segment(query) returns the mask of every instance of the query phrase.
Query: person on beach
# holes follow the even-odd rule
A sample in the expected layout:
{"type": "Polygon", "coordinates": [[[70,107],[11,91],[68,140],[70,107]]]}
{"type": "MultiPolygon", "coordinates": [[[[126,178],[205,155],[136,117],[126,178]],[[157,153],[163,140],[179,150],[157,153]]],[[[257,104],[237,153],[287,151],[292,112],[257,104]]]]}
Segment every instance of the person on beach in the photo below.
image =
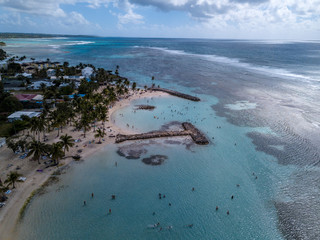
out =
{"type": "Polygon", "coordinates": [[[234,199],[234,196],[232,194],[231,199],[234,199]]]}
{"type": "Polygon", "coordinates": [[[112,211],[110,210],[112,209],[109,209],[109,213],[110,215],[112,211]]]}
{"type": "Polygon", "coordinates": [[[193,187],[192,190],[193,191],[196,189],[193,187]]]}
{"type": "Polygon", "coordinates": [[[86,201],[85,200],[83,205],[85,206],[86,205],[86,201]]]}
{"type": "Polygon", "coordinates": [[[219,209],[217,205],[216,207],[216,211],[219,209]]]}
{"type": "Polygon", "coordinates": [[[91,194],[92,198],[94,197],[94,193],[91,194]]]}

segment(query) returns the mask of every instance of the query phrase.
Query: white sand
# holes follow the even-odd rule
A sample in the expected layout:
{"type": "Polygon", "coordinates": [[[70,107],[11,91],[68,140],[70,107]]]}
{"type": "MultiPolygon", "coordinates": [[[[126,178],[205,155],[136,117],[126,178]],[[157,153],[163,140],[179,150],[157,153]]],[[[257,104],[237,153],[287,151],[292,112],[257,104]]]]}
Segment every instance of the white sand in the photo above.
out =
{"type": "MultiPolygon", "coordinates": [[[[8,195],[8,199],[5,206],[0,209],[0,232],[1,240],[11,240],[15,239],[15,227],[18,220],[20,210],[31,193],[45,183],[56,168],[45,168],[42,173],[35,170],[44,168],[44,164],[39,164],[34,161],[30,161],[31,157],[23,159],[18,158],[22,154],[15,154],[5,146],[0,149],[0,177],[3,182],[10,171],[14,171],[18,165],[21,168],[17,171],[28,179],[24,182],[16,183],[16,188],[8,195]],[[13,166],[8,167],[9,163],[13,166]]],[[[88,156],[95,154],[99,151],[106,145],[114,142],[114,138],[105,137],[105,141],[101,144],[89,143],[89,141],[99,141],[94,136],[93,127],[86,135],[86,139],[81,136],[82,132],[72,132],[73,127],[65,127],[60,135],[69,134],[75,139],[80,139],[83,141],[74,145],[66,155],[68,157],[60,161],[60,163],[65,165],[74,160],[70,157],[76,154],[78,149],[82,149],[81,157],[84,159],[88,156]]],[[[113,122],[114,118],[114,113],[118,110],[129,105],[131,101],[141,98],[160,96],[168,96],[168,94],[161,92],[143,92],[142,94],[136,93],[129,97],[115,103],[113,107],[109,111],[109,122],[105,122],[105,127],[111,127],[113,136],[121,133],[126,134],[133,133],[131,129],[121,129],[113,122]]],[[[59,141],[59,137],[57,137],[57,130],[50,133],[45,133],[47,134],[49,141],[45,143],[51,143],[59,141]]],[[[102,126],[101,121],[96,126],[102,126]]]]}

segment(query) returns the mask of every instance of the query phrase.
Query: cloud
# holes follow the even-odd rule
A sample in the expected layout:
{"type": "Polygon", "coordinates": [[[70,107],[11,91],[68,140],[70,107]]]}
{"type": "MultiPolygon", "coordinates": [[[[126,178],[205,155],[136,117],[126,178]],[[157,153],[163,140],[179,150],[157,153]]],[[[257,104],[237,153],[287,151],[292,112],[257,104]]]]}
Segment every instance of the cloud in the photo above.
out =
{"type": "Polygon", "coordinates": [[[143,22],[143,16],[136,13],[135,14],[131,8],[130,10],[128,10],[126,14],[122,15],[123,14],[118,14],[119,24],[121,25],[130,23],[137,24],[142,24],[143,22]]]}
{"type": "Polygon", "coordinates": [[[5,25],[21,25],[21,17],[19,13],[12,13],[8,14],[4,14],[0,15],[0,24],[5,25]]]}
{"type": "MultiPolygon", "coordinates": [[[[49,23],[59,22],[59,26],[66,26],[65,29],[70,29],[73,25],[80,33],[79,26],[98,26],[97,23],[90,23],[86,18],[86,9],[78,12],[77,8],[79,5],[88,7],[92,11],[98,8],[109,8],[106,14],[110,13],[117,18],[119,30],[124,31],[125,24],[129,28],[142,31],[147,34],[150,32],[154,33],[151,24],[161,26],[161,19],[155,21],[149,14],[157,10],[164,15],[168,12],[173,11],[179,11],[190,17],[191,21],[194,26],[195,36],[215,37],[217,32],[226,35],[233,33],[240,33],[245,37],[255,32],[257,36],[275,33],[283,34],[289,31],[293,32],[297,29],[302,33],[304,30],[313,31],[314,34],[319,34],[320,28],[320,0],[245,0],[0,0],[0,8],[6,12],[0,16],[0,24],[20,25],[24,23],[29,25],[40,24],[41,19],[49,23]],[[65,5],[74,6],[73,11],[67,11],[63,9],[65,5]],[[148,13],[145,17],[142,13],[148,13]]],[[[173,34],[177,32],[176,26],[183,32],[183,29],[189,29],[180,22],[180,26],[175,25],[171,27],[173,34]]],[[[159,34],[161,34],[161,30],[168,32],[170,27],[164,26],[164,28],[159,27],[159,34]]],[[[187,34],[192,34],[192,31],[188,31],[187,34]]],[[[103,25],[103,19],[99,22],[103,25]]]]}
{"type": "Polygon", "coordinates": [[[64,11],[59,6],[62,1],[61,2],[57,1],[52,1],[30,0],[26,1],[24,0],[0,0],[0,5],[12,11],[27,13],[34,15],[44,15],[58,17],[65,17],[66,15],[64,11]]]}
{"type": "Polygon", "coordinates": [[[82,14],[72,11],[74,12],[72,12],[67,16],[65,20],[66,24],[71,25],[88,25],[91,23],[85,19],[82,14]]]}

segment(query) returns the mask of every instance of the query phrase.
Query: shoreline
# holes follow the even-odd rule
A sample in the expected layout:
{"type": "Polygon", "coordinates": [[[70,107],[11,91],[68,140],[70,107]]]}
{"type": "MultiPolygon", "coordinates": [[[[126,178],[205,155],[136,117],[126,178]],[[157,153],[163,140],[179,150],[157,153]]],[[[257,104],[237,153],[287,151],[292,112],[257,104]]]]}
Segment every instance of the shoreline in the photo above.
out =
{"type": "MultiPolygon", "coordinates": [[[[43,172],[37,172],[37,169],[43,167],[43,164],[40,165],[36,162],[29,159],[19,159],[19,155],[12,153],[12,151],[6,147],[0,149],[0,171],[8,173],[8,166],[15,167],[17,163],[19,167],[23,168],[22,175],[28,179],[22,183],[17,182],[17,187],[13,189],[5,205],[0,210],[0,235],[3,240],[14,240],[16,232],[15,231],[18,224],[20,211],[23,206],[32,193],[40,188],[52,175],[52,173],[57,169],[50,167],[43,170],[43,172]]],[[[122,99],[115,102],[112,108],[108,109],[109,121],[104,124],[106,128],[111,130],[111,132],[105,136],[105,140],[101,144],[91,143],[90,142],[95,139],[93,129],[86,133],[86,138],[83,138],[82,131],[72,132],[73,127],[67,126],[60,135],[69,134],[75,139],[81,138],[82,142],[77,144],[78,148],[75,146],[71,148],[69,152],[66,153],[66,157],[60,161],[65,167],[75,160],[70,156],[77,154],[77,150],[81,149],[81,158],[84,159],[101,151],[106,146],[115,142],[115,138],[109,137],[110,133],[116,135],[120,133],[125,134],[132,134],[136,132],[118,127],[114,121],[114,114],[119,110],[129,105],[133,101],[141,98],[169,96],[168,93],[148,91],[140,94],[136,92],[127,98],[122,99]]],[[[49,139],[48,144],[59,140],[55,131],[53,131],[47,134],[49,139]]],[[[101,126],[101,121],[97,125],[101,126]]],[[[5,176],[3,173],[1,179],[5,176]]],[[[12,172],[14,169],[10,169],[12,172]]]]}

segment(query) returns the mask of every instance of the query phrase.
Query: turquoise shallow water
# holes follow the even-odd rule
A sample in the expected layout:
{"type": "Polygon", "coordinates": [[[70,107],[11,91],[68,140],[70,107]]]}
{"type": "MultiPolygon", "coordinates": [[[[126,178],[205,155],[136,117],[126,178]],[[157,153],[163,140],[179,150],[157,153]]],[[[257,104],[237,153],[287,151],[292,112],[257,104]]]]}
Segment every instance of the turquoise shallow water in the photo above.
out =
{"type": "Polygon", "coordinates": [[[60,179],[58,183],[49,187],[48,192],[34,199],[28,209],[19,230],[21,239],[188,239],[283,239],[277,228],[277,217],[272,201],[276,193],[278,183],[289,174],[288,168],[279,167],[274,158],[261,152],[256,152],[252,143],[245,133],[254,129],[236,127],[217,117],[209,107],[212,103],[203,95],[204,102],[196,103],[172,97],[143,98],[116,112],[114,118],[119,126],[134,125],[136,130],[143,131],[155,130],[172,120],[183,121],[187,119],[194,123],[211,138],[215,136],[213,142],[207,146],[192,145],[189,150],[184,144],[185,140],[178,137],[173,145],[162,139],[154,142],[144,141],[139,142],[148,151],[141,158],[155,154],[161,154],[169,157],[162,166],[152,166],[144,164],[141,159],[131,160],[119,156],[116,152],[119,146],[133,145],[133,142],[107,146],[102,151],[80,163],[74,163],[60,179]],[[154,104],[157,108],[153,111],[145,111],[137,110],[134,114],[134,107],[138,104],[154,104]],[[158,223],[164,228],[148,229],[148,225],[158,223]],[[159,200],[158,193],[166,194],[166,198],[159,200]],[[111,194],[116,194],[116,200],[111,200],[111,194]],[[187,228],[186,224],[194,224],[193,228],[187,228]],[[113,209],[111,215],[107,214],[109,208],[113,209]],[[87,200],[87,206],[83,206],[83,200],[87,200]],[[153,116],[161,116],[157,120],[153,116]],[[90,198],[94,191],[94,199],[90,198]],[[170,230],[165,227],[174,226],[170,230]],[[253,177],[253,171],[258,178],[253,177]],[[219,205],[219,211],[214,209],[219,205]],[[230,216],[225,213],[230,210],[230,216]],[[114,166],[117,160],[118,167],[114,166]],[[195,192],[191,191],[194,186],[195,192]]]}

